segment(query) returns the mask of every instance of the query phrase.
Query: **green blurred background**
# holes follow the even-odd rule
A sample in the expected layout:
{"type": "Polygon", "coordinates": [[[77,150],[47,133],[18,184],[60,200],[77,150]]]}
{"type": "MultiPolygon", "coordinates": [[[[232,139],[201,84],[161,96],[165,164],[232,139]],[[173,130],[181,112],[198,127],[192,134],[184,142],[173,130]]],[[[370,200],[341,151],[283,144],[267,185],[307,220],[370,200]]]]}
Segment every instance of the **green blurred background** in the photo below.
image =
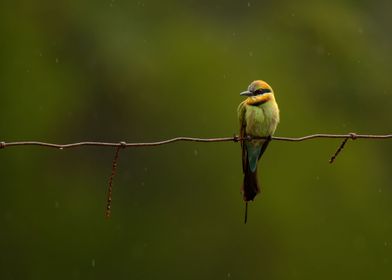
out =
{"type": "MultiPolygon", "coordinates": [[[[390,13],[392,6],[389,1],[148,1],[48,1],[3,1],[0,5],[0,141],[35,140],[63,143],[85,140],[110,141],[153,141],[179,136],[211,137],[230,136],[238,131],[236,109],[241,99],[239,94],[253,79],[264,79],[273,86],[281,111],[281,123],[275,135],[295,137],[319,132],[330,133],[390,133],[392,116],[392,20],[390,13]]],[[[177,143],[159,147],[127,149],[121,152],[117,175],[114,182],[113,215],[109,221],[104,218],[106,191],[114,149],[88,147],[62,151],[35,147],[12,147],[0,151],[1,200],[0,207],[0,279],[392,279],[392,142],[361,140],[349,143],[333,165],[327,163],[341,141],[322,139],[298,143],[272,142],[260,166],[263,191],[250,206],[248,225],[243,224],[243,204],[240,192],[242,177],[239,143],[177,143]]]]}

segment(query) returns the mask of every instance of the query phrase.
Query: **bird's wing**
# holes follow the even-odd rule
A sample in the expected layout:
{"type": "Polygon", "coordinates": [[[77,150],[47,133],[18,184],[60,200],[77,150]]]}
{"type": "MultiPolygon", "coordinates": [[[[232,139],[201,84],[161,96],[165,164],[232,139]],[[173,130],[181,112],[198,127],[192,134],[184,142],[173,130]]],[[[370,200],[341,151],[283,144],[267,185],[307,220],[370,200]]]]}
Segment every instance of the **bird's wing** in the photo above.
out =
{"type": "Polygon", "coordinates": [[[270,142],[272,137],[270,135],[265,141],[262,146],[260,152],[258,159],[260,159],[263,154],[268,146],[268,145],[270,142]]]}
{"type": "MultiPolygon", "coordinates": [[[[242,102],[241,102],[237,110],[238,114],[238,117],[240,125],[240,138],[242,138],[246,136],[246,118],[245,120],[246,106],[245,101],[244,101],[242,102]]],[[[248,162],[247,157],[247,153],[246,146],[243,140],[241,142],[240,140],[242,152],[242,162],[243,172],[245,173],[247,169],[248,162]]]]}

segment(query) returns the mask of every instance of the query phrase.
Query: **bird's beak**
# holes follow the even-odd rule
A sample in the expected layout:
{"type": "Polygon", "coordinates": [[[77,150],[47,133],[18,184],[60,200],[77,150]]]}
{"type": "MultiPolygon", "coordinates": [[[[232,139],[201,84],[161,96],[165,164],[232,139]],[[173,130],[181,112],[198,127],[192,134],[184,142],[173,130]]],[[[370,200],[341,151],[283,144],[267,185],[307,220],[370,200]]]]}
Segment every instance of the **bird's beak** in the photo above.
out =
{"type": "Polygon", "coordinates": [[[240,95],[243,96],[251,96],[254,94],[252,92],[248,91],[243,91],[245,92],[241,92],[240,95]]]}

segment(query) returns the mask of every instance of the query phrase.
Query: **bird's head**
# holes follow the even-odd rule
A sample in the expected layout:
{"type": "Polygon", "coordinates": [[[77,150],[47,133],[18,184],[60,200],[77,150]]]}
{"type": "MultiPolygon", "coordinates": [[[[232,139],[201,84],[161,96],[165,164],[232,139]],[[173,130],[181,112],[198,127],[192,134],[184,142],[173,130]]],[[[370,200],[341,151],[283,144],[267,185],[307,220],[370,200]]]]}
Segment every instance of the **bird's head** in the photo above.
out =
{"type": "Polygon", "coordinates": [[[273,90],[272,89],[269,84],[261,80],[257,80],[252,82],[249,86],[247,91],[240,93],[241,96],[246,96],[248,97],[246,101],[247,105],[259,105],[264,103],[274,98],[273,90]]]}

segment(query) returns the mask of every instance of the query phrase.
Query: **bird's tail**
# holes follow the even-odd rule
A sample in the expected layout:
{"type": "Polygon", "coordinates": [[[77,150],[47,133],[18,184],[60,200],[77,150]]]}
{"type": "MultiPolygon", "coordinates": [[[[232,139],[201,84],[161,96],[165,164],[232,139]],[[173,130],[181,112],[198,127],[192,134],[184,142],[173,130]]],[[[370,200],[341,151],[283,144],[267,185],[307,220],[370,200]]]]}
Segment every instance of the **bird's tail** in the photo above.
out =
{"type": "Polygon", "coordinates": [[[257,177],[257,168],[253,173],[250,169],[248,165],[244,173],[244,179],[242,188],[243,198],[245,202],[252,201],[256,195],[260,192],[260,189],[257,177]]]}
{"type": "Polygon", "coordinates": [[[253,200],[256,195],[260,192],[260,189],[257,177],[257,167],[255,171],[256,172],[252,172],[249,167],[248,165],[244,173],[244,179],[242,188],[243,198],[246,204],[245,205],[245,220],[244,218],[245,223],[247,222],[248,206],[248,202],[253,200]]]}

